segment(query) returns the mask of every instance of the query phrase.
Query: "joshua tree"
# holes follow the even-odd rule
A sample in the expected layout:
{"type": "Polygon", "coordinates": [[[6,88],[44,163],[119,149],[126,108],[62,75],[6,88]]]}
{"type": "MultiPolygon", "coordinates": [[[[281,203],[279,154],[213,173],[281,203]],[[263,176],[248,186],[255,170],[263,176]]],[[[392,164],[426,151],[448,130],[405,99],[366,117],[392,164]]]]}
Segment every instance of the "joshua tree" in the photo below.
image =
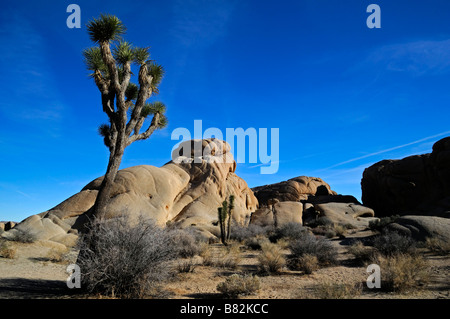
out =
{"type": "Polygon", "coordinates": [[[164,114],[165,110],[164,104],[160,102],[147,103],[147,101],[153,94],[158,93],[158,87],[163,75],[163,68],[150,59],[149,47],[136,47],[121,38],[126,29],[122,22],[115,16],[102,14],[98,19],[94,19],[87,24],[87,29],[91,40],[97,45],[83,51],[84,59],[88,70],[93,71],[90,75],[94,80],[101,94],[102,107],[109,119],[109,123],[100,125],[99,132],[104,139],[104,144],[109,148],[110,154],[107,169],[94,206],[94,214],[99,217],[105,213],[105,208],[110,198],[110,194],[126,147],[136,141],[149,138],[154,131],[167,125],[167,120],[164,114]],[[133,74],[131,68],[135,64],[138,68],[137,84],[130,81],[133,74]],[[146,119],[152,116],[151,121],[147,128],[141,132],[146,119]]]}
{"type": "Polygon", "coordinates": [[[227,200],[223,201],[222,205],[223,206],[218,208],[218,213],[221,235],[221,240],[224,245],[227,245],[227,241],[230,239],[231,233],[232,211],[234,207],[234,195],[230,195],[229,198],[229,202],[228,204],[227,200]]]}

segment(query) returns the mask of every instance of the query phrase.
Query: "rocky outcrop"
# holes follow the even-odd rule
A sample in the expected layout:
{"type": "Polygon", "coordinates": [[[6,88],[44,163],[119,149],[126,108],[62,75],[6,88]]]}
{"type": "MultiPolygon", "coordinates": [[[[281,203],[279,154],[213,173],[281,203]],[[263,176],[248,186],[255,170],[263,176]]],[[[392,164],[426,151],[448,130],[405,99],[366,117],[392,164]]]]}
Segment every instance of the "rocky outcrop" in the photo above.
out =
{"type": "Polygon", "coordinates": [[[367,207],[362,206],[355,197],[348,195],[340,195],[331,189],[329,185],[320,178],[314,177],[300,176],[289,180],[274,184],[253,188],[252,189],[260,204],[260,208],[252,215],[250,223],[260,225],[273,225],[278,227],[288,222],[295,222],[306,225],[313,224],[321,217],[326,217],[334,223],[344,225],[352,225],[354,228],[363,229],[367,227],[369,222],[374,216],[374,211],[367,207]]]}
{"type": "Polygon", "coordinates": [[[0,232],[8,231],[9,230],[13,228],[16,224],[16,222],[10,221],[3,221],[1,222],[0,223],[0,232]]]}
{"type": "Polygon", "coordinates": [[[252,214],[250,223],[255,225],[264,226],[273,225],[279,227],[287,223],[293,222],[297,223],[302,224],[303,204],[299,202],[289,201],[283,202],[277,202],[272,205],[262,207],[252,214]]]}
{"type": "MultiPolygon", "coordinates": [[[[118,172],[105,218],[112,218],[125,214],[132,218],[142,215],[151,218],[161,225],[170,223],[182,228],[193,226],[206,236],[218,235],[219,231],[217,224],[217,209],[225,198],[232,194],[235,195],[235,206],[233,210],[233,219],[242,224],[248,224],[251,213],[258,208],[258,201],[243,179],[235,174],[236,164],[230,152],[230,146],[225,142],[215,139],[189,141],[182,143],[174,152],[173,160],[161,167],[142,165],[123,169],[118,172]]],[[[36,239],[55,241],[70,246],[74,244],[78,234],[89,217],[103,178],[100,177],[86,185],[81,191],[50,210],[30,217],[18,224],[13,230],[3,233],[2,237],[10,237],[21,231],[32,232],[36,239]]]]}
{"type": "Polygon", "coordinates": [[[383,160],[365,169],[361,183],[363,204],[374,209],[377,216],[404,215],[422,215],[450,217],[450,136],[436,142],[433,146],[432,153],[412,156],[399,160],[383,160]]]}
{"type": "Polygon", "coordinates": [[[413,237],[414,239],[423,241],[428,238],[435,238],[446,243],[450,242],[450,219],[433,216],[403,216],[396,219],[395,222],[388,224],[385,229],[397,232],[401,234],[413,237]]]}
{"type": "Polygon", "coordinates": [[[354,228],[364,228],[368,227],[369,222],[374,219],[374,211],[370,208],[360,205],[353,203],[327,202],[329,203],[322,203],[313,205],[313,206],[318,218],[325,217],[333,222],[333,223],[347,226],[350,225],[354,228]]]}
{"type": "Polygon", "coordinates": [[[282,182],[253,188],[252,189],[260,205],[264,206],[268,205],[270,201],[276,200],[281,202],[288,201],[296,201],[307,200],[309,196],[319,196],[336,195],[336,192],[332,191],[329,185],[321,179],[316,177],[299,176],[282,182]]]}

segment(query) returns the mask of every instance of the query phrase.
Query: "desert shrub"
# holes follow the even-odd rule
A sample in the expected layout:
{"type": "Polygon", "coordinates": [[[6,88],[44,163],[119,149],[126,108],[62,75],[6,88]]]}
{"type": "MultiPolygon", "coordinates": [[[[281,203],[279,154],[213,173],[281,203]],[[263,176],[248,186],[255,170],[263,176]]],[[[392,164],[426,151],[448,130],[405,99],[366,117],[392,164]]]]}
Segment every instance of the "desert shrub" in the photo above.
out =
{"type": "Polygon", "coordinates": [[[288,262],[288,268],[292,270],[298,270],[302,271],[306,274],[310,274],[319,269],[319,263],[318,258],[314,255],[308,254],[304,254],[300,257],[296,258],[290,258],[288,262]]]}
{"type": "Polygon", "coordinates": [[[15,228],[14,231],[13,236],[12,236],[8,238],[9,240],[18,242],[23,243],[31,243],[36,242],[37,238],[36,234],[32,231],[28,229],[15,228]]]}
{"type": "Polygon", "coordinates": [[[253,224],[247,225],[249,226],[244,226],[234,223],[233,224],[231,230],[230,238],[236,241],[241,242],[246,240],[250,238],[253,238],[258,236],[262,237],[267,236],[272,231],[272,227],[268,226],[264,227],[257,225],[253,224]]]}
{"type": "Polygon", "coordinates": [[[227,245],[229,246],[213,247],[209,245],[203,249],[200,255],[203,259],[203,265],[224,268],[236,269],[239,264],[241,260],[241,254],[239,246],[235,244],[227,245]]]}
{"type": "Polygon", "coordinates": [[[312,229],[313,234],[320,236],[323,236],[327,238],[331,238],[335,237],[337,233],[336,232],[333,226],[324,226],[320,225],[322,226],[316,226],[316,227],[312,229]]]}
{"type": "Polygon", "coordinates": [[[9,259],[13,259],[16,257],[17,249],[15,248],[10,247],[10,246],[6,241],[2,240],[0,240],[0,257],[9,259]]]}
{"type": "Polygon", "coordinates": [[[234,274],[228,277],[227,277],[225,281],[217,285],[217,290],[222,293],[224,297],[231,298],[236,298],[240,296],[252,295],[256,293],[260,288],[260,282],[259,277],[255,276],[245,276],[237,274],[234,274]]]}
{"type": "Polygon", "coordinates": [[[262,245],[260,255],[259,253],[258,259],[259,265],[258,265],[260,272],[265,273],[277,273],[286,265],[286,261],[283,253],[282,248],[275,244],[270,243],[266,243],[262,245]]]}
{"type": "Polygon", "coordinates": [[[190,258],[188,259],[182,260],[177,262],[176,268],[179,274],[180,273],[193,273],[197,265],[196,264],[192,258],[190,258]]]}
{"type": "Polygon", "coordinates": [[[410,237],[401,235],[394,231],[388,231],[374,238],[373,242],[373,246],[383,255],[389,256],[401,253],[408,254],[412,254],[416,252],[416,242],[410,237]]]}
{"type": "Polygon", "coordinates": [[[56,248],[52,248],[47,254],[45,258],[48,261],[56,263],[61,263],[66,261],[68,257],[69,250],[66,248],[67,249],[56,248]]]}
{"type": "Polygon", "coordinates": [[[249,248],[253,250],[257,250],[261,249],[263,245],[268,243],[270,242],[268,238],[260,235],[258,235],[254,237],[250,237],[245,240],[244,241],[244,245],[249,248]]]}
{"type": "Polygon", "coordinates": [[[361,295],[363,287],[362,283],[358,282],[340,283],[334,282],[322,281],[315,287],[314,291],[317,298],[322,299],[350,299],[355,297],[361,295]]]}
{"type": "Polygon", "coordinates": [[[335,232],[336,236],[338,236],[340,238],[345,238],[345,236],[347,233],[347,229],[345,225],[337,224],[335,224],[333,228],[335,232]]]}
{"type": "Polygon", "coordinates": [[[329,217],[325,216],[319,216],[321,217],[316,217],[316,219],[310,221],[308,224],[309,227],[314,228],[321,226],[326,227],[333,227],[334,223],[329,217]]]}
{"type": "Polygon", "coordinates": [[[353,255],[356,262],[361,265],[365,265],[365,264],[374,260],[375,256],[375,251],[372,247],[368,247],[364,245],[361,241],[357,241],[350,246],[349,245],[348,252],[353,255]]]}
{"type": "Polygon", "coordinates": [[[237,268],[241,260],[241,254],[240,249],[238,245],[229,245],[223,249],[221,254],[219,254],[219,257],[217,261],[216,266],[223,268],[228,268],[233,269],[237,268]]]}
{"type": "Polygon", "coordinates": [[[333,246],[327,239],[321,238],[317,238],[312,235],[307,235],[290,243],[289,248],[291,252],[290,259],[297,259],[307,254],[311,255],[316,256],[318,260],[320,265],[324,265],[335,264],[337,260],[337,251],[333,246]]]}
{"type": "Polygon", "coordinates": [[[90,293],[97,293],[125,298],[140,298],[156,287],[157,283],[167,278],[169,272],[168,261],[177,257],[178,251],[174,247],[174,242],[170,232],[155,225],[151,220],[140,218],[138,223],[131,225],[126,217],[105,220],[96,219],[89,224],[87,233],[82,236],[79,245],[80,251],[77,262],[81,269],[82,275],[82,286],[90,293]]]}
{"type": "Polygon", "coordinates": [[[182,258],[190,258],[195,256],[200,253],[200,247],[199,243],[197,239],[193,233],[187,230],[178,229],[174,229],[170,231],[170,234],[173,242],[172,245],[177,251],[178,256],[182,258]]]}
{"type": "Polygon", "coordinates": [[[291,222],[284,224],[279,227],[275,228],[272,235],[270,237],[271,242],[275,242],[279,240],[285,238],[283,239],[295,240],[304,237],[308,232],[306,228],[300,224],[295,222],[291,222]]]}
{"type": "Polygon", "coordinates": [[[417,255],[401,254],[397,254],[386,257],[380,257],[378,261],[381,271],[381,289],[386,291],[403,292],[419,289],[419,288],[424,286],[429,280],[429,274],[428,270],[429,266],[427,262],[423,256],[417,255]]]}
{"type": "Polygon", "coordinates": [[[440,255],[445,255],[450,254],[450,243],[438,238],[434,237],[428,237],[425,242],[425,247],[429,249],[431,251],[436,253],[440,255]]]}
{"type": "Polygon", "coordinates": [[[383,217],[379,219],[373,220],[369,222],[369,229],[373,231],[380,231],[386,226],[396,221],[396,219],[400,217],[399,215],[393,215],[391,216],[383,217]]]}

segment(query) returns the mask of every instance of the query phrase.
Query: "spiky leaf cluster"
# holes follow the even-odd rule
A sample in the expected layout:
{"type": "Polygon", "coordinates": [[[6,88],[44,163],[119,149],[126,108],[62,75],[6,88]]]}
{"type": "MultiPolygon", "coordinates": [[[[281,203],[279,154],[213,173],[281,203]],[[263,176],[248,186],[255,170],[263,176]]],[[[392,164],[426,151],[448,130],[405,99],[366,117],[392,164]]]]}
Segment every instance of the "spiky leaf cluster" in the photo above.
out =
{"type": "Polygon", "coordinates": [[[106,42],[110,42],[120,40],[121,36],[126,32],[126,28],[122,22],[115,16],[107,14],[101,14],[99,19],[94,19],[87,24],[87,29],[91,40],[96,43],[106,42]]]}
{"type": "Polygon", "coordinates": [[[99,134],[104,137],[104,142],[111,150],[114,145],[118,128],[126,127],[127,145],[133,141],[148,138],[154,130],[166,127],[168,122],[165,113],[165,105],[160,102],[146,102],[152,95],[159,93],[158,87],[164,75],[164,68],[150,59],[149,47],[136,47],[122,38],[126,30],[122,22],[116,17],[112,15],[102,14],[99,18],[94,19],[87,24],[87,28],[90,39],[99,45],[83,50],[83,56],[87,69],[93,72],[91,74],[102,94],[103,109],[107,114],[110,120],[110,124],[102,124],[99,128],[99,134]],[[145,132],[139,133],[145,120],[153,115],[153,120],[145,132]],[[132,64],[139,68],[137,85],[132,80],[133,73],[131,68],[132,64]]]}

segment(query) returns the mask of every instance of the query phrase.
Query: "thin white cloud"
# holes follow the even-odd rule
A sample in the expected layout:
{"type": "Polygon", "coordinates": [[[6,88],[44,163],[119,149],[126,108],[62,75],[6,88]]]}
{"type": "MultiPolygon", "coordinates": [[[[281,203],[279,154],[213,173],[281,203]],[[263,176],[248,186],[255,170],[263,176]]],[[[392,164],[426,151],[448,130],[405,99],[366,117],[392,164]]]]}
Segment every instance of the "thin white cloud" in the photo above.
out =
{"type": "Polygon", "coordinates": [[[426,74],[440,74],[450,72],[450,39],[437,41],[427,40],[416,41],[404,43],[400,43],[383,46],[375,50],[359,65],[358,69],[363,66],[372,66],[382,70],[397,72],[406,72],[416,76],[420,76],[426,74]]]}
{"type": "Polygon", "coordinates": [[[420,143],[446,135],[450,135],[450,131],[446,131],[444,132],[438,133],[438,134],[426,137],[415,141],[400,145],[389,148],[368,154],[358,157],[354,158],[338,163],[326,168],[317,171],[322,171],[327,170],[350,163],[358,161],[362,159],[363,159],[386,153],[403,148],[414,145],[420,143]]]}

